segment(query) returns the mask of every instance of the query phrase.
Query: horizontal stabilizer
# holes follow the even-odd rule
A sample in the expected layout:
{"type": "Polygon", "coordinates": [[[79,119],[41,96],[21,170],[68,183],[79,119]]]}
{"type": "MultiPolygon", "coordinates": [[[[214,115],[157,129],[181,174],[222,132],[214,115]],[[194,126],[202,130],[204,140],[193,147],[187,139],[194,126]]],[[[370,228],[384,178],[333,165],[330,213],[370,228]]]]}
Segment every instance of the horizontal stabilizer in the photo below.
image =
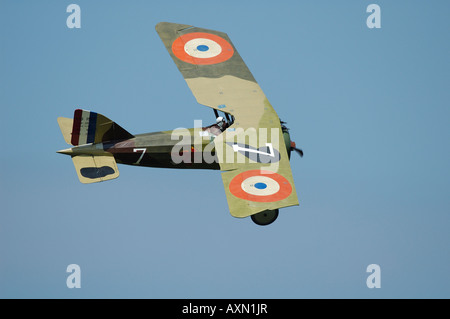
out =
{"type": "Polygon", "coordinates": [[[89,184],[90,183],[100,182],[117,178],[119,175],[119,173],[115,159],[112,155],[103,155],[99,156],[87,155],[78,155],[72,157],[73,162],[78,176],[81,183],[89,184]]]}

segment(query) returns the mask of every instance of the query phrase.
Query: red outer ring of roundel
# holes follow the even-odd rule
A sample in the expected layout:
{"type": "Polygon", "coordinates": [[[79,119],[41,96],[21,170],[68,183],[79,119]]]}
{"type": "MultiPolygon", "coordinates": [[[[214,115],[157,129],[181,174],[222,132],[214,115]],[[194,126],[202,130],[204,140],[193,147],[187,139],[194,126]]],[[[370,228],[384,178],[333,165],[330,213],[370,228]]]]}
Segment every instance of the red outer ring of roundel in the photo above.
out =
{"type": "Polygon", "coordinates": [[[208,65],[220,63],[225,61],[231,58],[234,54],[234,50],[230,43],[221,37],[213,34],[201,32],[194,32],[183,35],[179,37],[173,42],[172,47],[172,51],[176,57],[185,62],[193,64],[202,65],[208,65]],[[214,41],[220,45],[223,51],[218,55],[214,57],[208,58],[195,58],[185,52],[184,47],[187,42],[197,38],[205,38],[214,41]]]}
{"type": "Polygon", "coordinates": [[[292,191],[292,187],[288,180],[283,176],[273,172],[261,170],[249,170],[241,173],[235,176],[230,183],[229,188],[230,192],[235,196],[242,199],[257,202],[274,202],[282,200],[286,198],[290,195],[292,191]],[[254,195],[247,193],[242,189],[241,185],[244,180],[253,176],[265,176],[273,179],[279,184],[280,188],[278,192],[272,195],[262,196],[254,195]]]}

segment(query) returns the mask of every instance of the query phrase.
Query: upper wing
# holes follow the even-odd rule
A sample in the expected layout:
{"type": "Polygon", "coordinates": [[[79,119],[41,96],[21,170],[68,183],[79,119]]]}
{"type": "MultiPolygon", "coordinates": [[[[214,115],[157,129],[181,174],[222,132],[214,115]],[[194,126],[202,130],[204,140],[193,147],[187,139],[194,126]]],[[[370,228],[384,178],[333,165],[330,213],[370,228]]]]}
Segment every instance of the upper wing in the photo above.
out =
{"type": "Polygon", "coordinates": [[[190,88],[199,103],[234,115],[237,120],[245,119],[249,127],[257,127],[257,121],[247,122],[255,115],[255,111],[262,113],[269,111],[276,115],[269,103],[265,105],[266,97],[229,38],[225,33],[178,24],[162,22],[156,25],[156,29],[165,46],[190,88]]]}
{"type": "Polygon", "coordinates": [[[161,22],[156,26],[156,30],[192,92],[199,103],[233,115],[235,120],[232,126],[214,140],[216,152],[221,169],[228,172],[221,173],[231,214],[237,217],[245,217],[267,209],[274,209],[298,204],[298,202],[279,118],[226,33],[179,24],[161,22]]]}

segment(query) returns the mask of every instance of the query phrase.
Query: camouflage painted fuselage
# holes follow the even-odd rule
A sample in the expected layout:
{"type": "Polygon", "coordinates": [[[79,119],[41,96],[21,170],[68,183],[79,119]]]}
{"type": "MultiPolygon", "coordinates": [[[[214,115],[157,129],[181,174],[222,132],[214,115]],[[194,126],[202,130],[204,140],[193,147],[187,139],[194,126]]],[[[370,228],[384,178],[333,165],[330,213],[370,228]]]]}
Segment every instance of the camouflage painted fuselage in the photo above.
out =
{"type": "MultiPolygon", "coordinates": [[[[105,153],[111,154],[117,163],[127,165],[162,168],[189,169],[204,169],[219,170],[220,168],[213,143],[215,136],[211,134],[207,135],[207,130],[204,129],[192,128],[183,131],[183,136],[173,133],[177,131],[164,131],[141,134],[137,134],[132,138],[124,140],[115,141],[93,144],[87,144],[60,151],[59,153],[75,156],[80,155],[105,155],[105,153]],[[203,138],[197,138],[199,132],[203,132],[203,138]]],[[[288,130],[283,132],[288,153],[290,156],[290,138],[288,130]]]]}
{"type": "MultiPolygon", "coordinates": [[[[138,134],[133,138],[127,140],[103,144],[104,151],[111,153],[119,164],[136,165],[148,167],[189,169],[209,169],[218,170],[220,167],[216,160],[206,162],[205,159],[209,156],[204,156],[203,151],[213,141],[203,140],[199,141],[194,139],[193,133],[197,129],[189,129],[191,137],[182,139],[172,138],[172,131],[153,132],[153,133],[138,134]]],[[[212,152],[208,152],[207,155],[211,155],[215,157],[215,152],[213,149],[212,152]]]]}

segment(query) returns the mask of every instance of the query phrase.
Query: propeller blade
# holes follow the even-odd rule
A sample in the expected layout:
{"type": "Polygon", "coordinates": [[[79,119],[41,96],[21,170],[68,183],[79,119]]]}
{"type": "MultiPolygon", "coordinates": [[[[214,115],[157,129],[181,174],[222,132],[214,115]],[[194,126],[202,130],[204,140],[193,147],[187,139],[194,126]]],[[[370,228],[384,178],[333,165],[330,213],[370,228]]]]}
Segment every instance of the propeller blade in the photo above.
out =
{"type": "Polygon", "coordinates": [[[290,144],[291,148],[291,152],[293,150],[297,152],[300,156],[301,157],[303,157],[303,151],[300,149],[296,148],[296,143],[293,141],[292,140],[290,144]]]}
{"type": "Polygon", "coordinates": [[[290,149],[293,150],[297,152],[300,156],[301,157],[303,157],[303,151],[300,149],[293,147],[290,149]]]}

